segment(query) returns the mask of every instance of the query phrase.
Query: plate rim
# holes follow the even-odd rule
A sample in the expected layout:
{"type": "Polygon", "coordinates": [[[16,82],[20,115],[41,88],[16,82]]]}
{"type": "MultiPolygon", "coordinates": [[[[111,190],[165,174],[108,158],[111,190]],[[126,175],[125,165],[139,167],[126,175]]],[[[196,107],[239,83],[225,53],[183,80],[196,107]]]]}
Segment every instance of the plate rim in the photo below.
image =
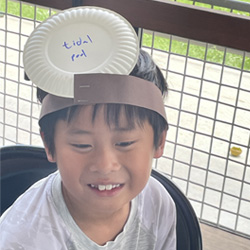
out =
{"type": "MultiPolygon", "coordinates": [[[[48,66],[46,62],[50,59],[49,54],[47,57],[48,51],[42,47],[44,46],[38,46],[47,39],[45,35],[38,44],[34,44],[39,35],[44,34],[50,35],[53,30],[57,29],[58,24],[54,22],[55,19],[59,19],[68,15],[72,18],[72,13],[75,13],[76,16],[85,11],[91,10],[98,11],[103,11],[108,14],[112,14],[119,19],[121,24],[129,31],[132,36],[129,41],[133,43],[133,50],[136,52],[129,69],[119,74],[129,74],[133,69],[136,64],[139,53],[139,44],[137,35],[133,27],[128,20],[121,15],[111,10],[100,7],[88,6],[79,6],[81,7],[72,8],[61,11],[50,17],[43,22],[38,25],[32,32],[27,41],[24,48],[23,54],[23,58],[24,68],[27,75],[38,87],[49,93],[60,96],[65,97],[73,97],[74,90],[73,83],[74,74],[95,73],[111,73],[109,72],[93,72],[93,70],[88,71],[76,72],[66,72],[62,74],[63,70],[53,65],[48,66]],[[63,88],[55,88],[56,85],[55,80],[63,81],[63,77],[67,79],[67,83],[66,84],[71,85],[71,91],[66,90],[63,88]],[[39,80],[34,76],[36,67],[42,72],[44,72],[43,77],[39,80]],[[29,61],[31,57],[34,57],[34,51],[36,51],[36,62],[29,61]],[[60,78],[58,75],[58,71],[60,71],[60,78]],[[45,77],[46,74],[49,77],[45,77]],[[50,29],[47,27],[50,26],[50,29]],[[53,26],[53,22],[55,23],[53,26]]],[[[64,21],[60,20],[60,26],[64,23],[69,24],[70,20],[67,16],[64,21]]],[[[75,24],[80,25],[83,20],[86,19],[86,15],[82,15],[81,22],[76,21],[75,24]]],[[[73,20],[77,20],[74,15],[73,20]]],[[[118,74],[115,71],[114,74],[118,74]]]]}

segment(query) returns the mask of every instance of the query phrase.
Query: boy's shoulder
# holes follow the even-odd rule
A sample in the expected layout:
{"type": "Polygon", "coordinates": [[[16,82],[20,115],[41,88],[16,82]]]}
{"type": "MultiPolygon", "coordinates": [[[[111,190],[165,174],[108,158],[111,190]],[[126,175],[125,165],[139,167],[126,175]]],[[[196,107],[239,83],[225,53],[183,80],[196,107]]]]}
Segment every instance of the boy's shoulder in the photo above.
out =
{"type": "Polygon", "coordinates": [[[159,205],[166,206],[170,205],[170,206],[174,205],[174,203],[170,195],[167,190],[158,180],[151,176],[150,177],[148,183],[144,189],[143,191],[143,195],[146,197],[144,198],[150,202],[153,202],[155,205],[155,203],[159,205]]]}
{"type": "MultiPolygon", "coordinates": [[[[58,244],[62,239],[57,238],[62,236],[66,236],[66,231],[62,229],[62,232],[57,232],[59,227],[55,225],[60,223],[60,221],[57,217],[57,213],[53,206],[53,201],[51,195],[51,189],[52,183],[57,174],[58,173],[53,173],[53,174],[39,181],[32,186],[22,195],[17,199],[14,203],[0,218],[0,229],[1,233],[0,240],[0,249],[39,249],[37,244],[40,244],[41,249],[46,249],[46,245],[50,249],[54,249],[53,246],[58,248],[58,244]],[[54,243],[49,241],[53,238],[54,243]],[[52,237],[51,234],[59,237],[52,237]]],[[[63,223],[60,224],[63,228],[63,223]]]]}
{"type": "Polygon", "coordinates": [[[141,200],[141,209],[143,223],[147,228],[152,228],[152,222],[158,221],[153,225],[157,227],[155,229],[156,231],[161,230],[162,226],[166,226],[166,222],[167,220],[169,225],[175,222],[176,212],[175,203],[166,189],[158,180],[151,176],[149,179],[148,183],[144,189],[141,194],[142,195],[141,200]]]}
{"type": "Polygon", "coordinates": [[[142,192],[138,195],[136,204],[138,212],[137,217],[140,221],[139,225],[141,225],[140,233],[146,236],[145,238],[151,239],[150,242],[154,242],[155,246],[154,250],[155,249],[175,249],[175,239],[176,211],[174,202],[168,192],[162,184],[157,180],[153,177],[150,177],[148,182],[142,192]],[[162,246],[167,246],[166,248],[162,246]]]}

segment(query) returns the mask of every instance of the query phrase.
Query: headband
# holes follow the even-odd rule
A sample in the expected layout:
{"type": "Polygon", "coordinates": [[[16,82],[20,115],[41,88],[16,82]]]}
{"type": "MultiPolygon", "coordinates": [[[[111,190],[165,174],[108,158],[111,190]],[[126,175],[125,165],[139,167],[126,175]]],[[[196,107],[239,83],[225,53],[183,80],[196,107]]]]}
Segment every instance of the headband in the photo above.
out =
{"type": "Polygon", "coordinates": [[[105,104],[114,103],[132,105],[152,110],[158,113],[166,120],[165,110],[162,99],[161,91],[156,87],[154,83],[130,75],[98,74],[84,74],[74,76],[74,98],[65,98],[49,94],[44,98],[40,116],[40,120],[50,113],[72,106],[79,105],[105,104]]]}
{"type": "Polygon", "coordinates": [[[32,33],[27,41],[24,50],[24,65],[25,71],[29,78],[40,88],[49,93],[43,100],[42,105],[40,120],[45,116],[53,112],[75,105],[85,105],[115,103],[133,105],[155,111],[159,114],[167,121],[163,102],[161,92],[154,83],[129,75],[138,60],[139,48],[137,35],[129,22],[124,18],[115,12],[105,9],[97,7],[79,7],[63,11],[51,17],[39,25],[32,33]]]}

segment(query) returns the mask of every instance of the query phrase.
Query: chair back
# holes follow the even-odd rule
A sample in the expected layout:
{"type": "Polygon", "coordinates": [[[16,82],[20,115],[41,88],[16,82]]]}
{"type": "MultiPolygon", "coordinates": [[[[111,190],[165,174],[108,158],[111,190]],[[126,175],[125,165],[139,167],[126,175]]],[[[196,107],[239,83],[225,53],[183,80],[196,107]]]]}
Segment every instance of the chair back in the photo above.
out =
{"type": "Polygon", "coordinates": [[[152,169],[152,176],[158,180],[167,190],[171,196],[175,203],[177,212],[177,250],[202,250],[202,238],[199,223],[196,215],[192,206],[187,198],[179,188],[167,177],[162,173],[152,169]]]}
{"type": "Polygon", "coordinates": [[[39,180],[45,177],[57,169],[56,164],[48,162],[44,148],[29,146],[18,145],[16,146],[8,146],[0,148],[0,156],[1,162],[0,166],[1,184],[1,208],[0,215],[25,191],[34,183],[39,180]]]}

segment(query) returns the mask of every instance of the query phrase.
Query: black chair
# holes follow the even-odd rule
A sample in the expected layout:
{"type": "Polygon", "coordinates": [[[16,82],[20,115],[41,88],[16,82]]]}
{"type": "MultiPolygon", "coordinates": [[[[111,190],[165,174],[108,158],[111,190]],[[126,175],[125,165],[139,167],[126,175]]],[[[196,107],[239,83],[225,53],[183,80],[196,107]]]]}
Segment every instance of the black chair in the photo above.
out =
{"type": "Polygon", "coordinates": [[[189,201],[179,188],[168,178],[164,174],[157,171],[153,170],[151,175],[159,181],[167,190],[171,196],[175,203],[177,212],[177,250],[202,250],[202,238],[199,223],[197,219],[196,215],[189,201]]]}
{"type": "MultiPolygon", "coordinates": [[[[19,146],[8,146],[0,149],[1,159],[0,169],[1,177],[1,215],[14,201],[18,197],[35,182],[53,172],[57,169],[55,164],[48,162],[44,148],[29,146],[17,145],[19,146]]],[[[177,213],[177,250],[202,250],[202,242],[201,233],[198,221],[194,211],[190,203],[186,197],[172,181],[161,173],[153,169],[152,176],[155,178],[166,188],[172,197],[176,205],[177,213]]]]}
{"type": "Polygon", "coordinates": [[[26,190],[34,183],[39,180],[53,172],[57,169],[55,164],[48,162],[44,148],[29,146],[18,145],[16,146],[8,146],[0,148],[0,157],[1,161],[0,165],[1,185],[1,214],[26,190]]]}

